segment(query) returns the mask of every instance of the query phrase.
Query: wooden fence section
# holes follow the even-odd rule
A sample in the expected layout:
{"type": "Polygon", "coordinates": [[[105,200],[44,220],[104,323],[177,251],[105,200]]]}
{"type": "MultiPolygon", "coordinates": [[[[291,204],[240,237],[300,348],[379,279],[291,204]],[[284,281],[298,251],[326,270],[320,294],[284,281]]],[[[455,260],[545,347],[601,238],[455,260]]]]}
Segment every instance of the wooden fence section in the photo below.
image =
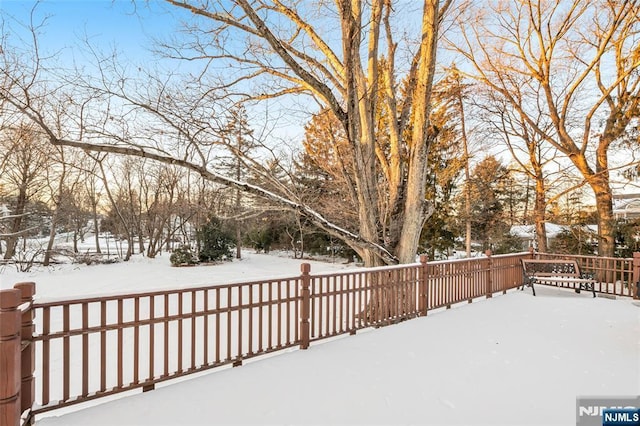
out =
{"type": "Polygon", "coordinates": [[[35,339],[38,343],[37,366],[39,374],[35,414],[60,407],[137,388],[150,391],[158,382],[227,364],[240,365],[242,360],[299,344],[298,320],[300,277],[287,279],[106,297],[58,301],[33,305],[38,318],[35,339]]]}
{"type": "Polygon", "coordinates": [[[520,259],[532,256],[529,252],[510,255],[491,256],[451,261],[427,262],[426,257],[421,257],[421,264],[364,269],[357,271],[310,276],[310,337],[312,341],[347,333],[352,333],[361,328],[391,324],[422,315],[426,315],[427,311],[480,297],[490,297],[496,292],[503,292],[522,285],[522,269],[520,259]]]}
{"type": "MultiPolygon", "coordinates": [[[[640,253],[634,253],[634,258],[619,258],[592,256],[570,255],[564,255],[544,253],[537,253],[536,257],[542,259],[561,259],[576,260],[582,272],[590,274],[596,279],[595,290],[597,293],[638,298],[638,283],[640,280],[640,253]]],[[[575,284],[571,283],[567,283],[562,287],[575,288],[575,284]]]]}
{"type": "Polygon", "coordinates": [[[310,276],[310,322],[311,326],[310,337],[312,341],[347,333],[353,333],[358,329],[384,325],[419,316],[418,289],[421,281],[420,274],[426,264],[426,257],[423,264],[403,265],[378,268],[370,268],[347,272],[310,276]]]}
{"type": "Polygon", "coordinates": [[[434,309],[442,307],[449,307],[453,304],[465,301],[471,302],[475,298],[483,296],[490,297],[497,292],[505,292],[510,289],[522,286],[523,274],[520,259],[532,257],[530,253],[523,253],[493,256],[488,251],[485,257],[463,259],[452,261],[440,261],[428,263],[428,272],[429,282],[428,309],[434,309]]]}
{"type": "MultiPolygon", "coordinates": [[[[33,303],[34,283],[17,284],[14,290],[0,290],[0,365],[10,367],[0,378],[0,425],[15,426],[32,422],[35,414],[132,389],[152,390],[156,383],[224,365],[242,365],[242,360],[298,345],[305,350],[310,342],[356,331],[363,328],[390,324],[424,315],[429,311],[501,292],[521,286],[523,281],[521,259],[535,256],[532,252],[497,256],[484,257],[450,261],[428,262],[424,255],[417,264],[377,268],[363,268],[347,272],[311,275],[309,264],[301,264],[301,274],[295,277],[225,285],[102,297],[33,303]]],[[[640,252],[631,259],[605,259],[576,256],[582,268],[603,278],[595,291],[638,297],[637,282],[640,277],[640,252]]],[[[539,254],[542,258],[555,255],[539,254]]]]}

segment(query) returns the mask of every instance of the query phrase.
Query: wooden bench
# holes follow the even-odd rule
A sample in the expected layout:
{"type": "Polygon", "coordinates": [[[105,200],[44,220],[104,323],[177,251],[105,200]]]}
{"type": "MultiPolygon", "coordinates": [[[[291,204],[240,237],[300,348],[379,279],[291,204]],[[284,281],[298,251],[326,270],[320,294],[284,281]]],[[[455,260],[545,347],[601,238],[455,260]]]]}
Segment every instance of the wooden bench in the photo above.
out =
{"type": "Polygon", "coordinates": [[[573,287],[578,294],[581,289],[589,290],[593,292],[593,297],[596,297],[595,290],[595,280],[592,274],[585,274],[581,273],[579,266],[575,260],[554,259],[522,259],[524,278],[523,284],[521,290],[526,286],[530,286],[535,297],[535,291],[534,284],[552,285],[559,286],[563,284],[578,284],[580,287],[573,287]]]}

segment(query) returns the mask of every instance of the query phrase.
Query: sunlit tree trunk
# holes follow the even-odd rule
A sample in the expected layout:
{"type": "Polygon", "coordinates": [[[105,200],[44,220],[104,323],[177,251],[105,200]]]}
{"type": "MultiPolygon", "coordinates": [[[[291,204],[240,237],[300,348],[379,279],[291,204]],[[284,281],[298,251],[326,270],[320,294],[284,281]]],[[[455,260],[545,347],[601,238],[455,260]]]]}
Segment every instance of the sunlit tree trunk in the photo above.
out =
{"type": "Polygon", "coordinates": [[[541,166],[534,166],[535,180],[535,191],[534,214],[534,219],[538,251],[545,253],[548,251],[547,243],[546,222],[546,208],[547,204],[546,199],[546,192],[543,172],[541,166]]]}

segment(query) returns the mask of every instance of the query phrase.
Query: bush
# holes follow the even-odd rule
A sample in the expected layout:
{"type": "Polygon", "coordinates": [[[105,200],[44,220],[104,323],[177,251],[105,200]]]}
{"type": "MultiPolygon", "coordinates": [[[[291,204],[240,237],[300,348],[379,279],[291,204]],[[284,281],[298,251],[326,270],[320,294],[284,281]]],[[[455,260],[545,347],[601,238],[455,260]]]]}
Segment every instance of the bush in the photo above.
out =
{"type": "Polygon", "coordinates": [[[594,236],[587,228],[580,226],[571,226],[568,230],[564,230],[557,235],[550,243],[549,251],[553,253],[564,254],[591,255],[596,254],[596,247],[592,242],[594,236]]]}
{"type": "Polygon", "coordinates": [[[199,252],[198,258],[202,262],[208,262],[224,260],[232,260],[233,255],[231,249],[236,245],[233,236],[228,232],[223,229],[221,221],[216,218],[211,218],[208,223],[203,226],[197,233],[197,237],[199,252]]]}
{"type": "Polygon", "coordinates": [[[274,232],[268,228],[263,229],[255,229],[246,234],[245,238],[245,242],[253,247],[257,252],[262,252],[267,253],[271,250],[271,246],[273,242],[274,238],[274,232]]]}
{"type": "Polygon", "coordinates": [[[193,265],[198,263],[198,260],[190,246],[185,245],[179,247],[174,250],[170,257],[170,261],[172,266],[193,265]]]}

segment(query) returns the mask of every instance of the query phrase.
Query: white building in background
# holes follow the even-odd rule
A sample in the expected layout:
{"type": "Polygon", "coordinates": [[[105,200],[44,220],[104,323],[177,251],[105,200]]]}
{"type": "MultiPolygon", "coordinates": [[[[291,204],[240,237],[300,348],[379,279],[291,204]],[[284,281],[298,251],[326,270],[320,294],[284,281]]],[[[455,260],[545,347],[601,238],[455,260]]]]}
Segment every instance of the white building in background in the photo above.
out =
{"type": "Polygon", "coordinates": [[[615,220],[620,220],[631,221],[640,218],[640,193],[636,193],[632,194],[613,194],[613,212],[615,220]]]}
{"type": "MultiPolygon", "coordinates": [[[[537,248],[537,242],[535,229],[535,225],[515,225],[511,227],[510,232],[513,235],[519,237],[522,241],[522,249],[527,250],[531,247],[537,248]]],[[[546,222],[545,226],[547,241],[547,247],[549,247],[552,240],[558,237],[562,232],[571,230],[571,226],[562,225],[546,222]]],[[[590,240],[597,241],[596,234],[597,236],[597,225],[584,225],[583,230],[591,234],[590,240]]]]}
{"type": "MultiPolygon", "coordinates": [[[[535,224],[529,225],[515,225],[511,227],[510,232],[511,234],[520,238],[523,242],[522,248],[526,250],[530,247],[537,247],[537,242],[535,228],[535,224]]],[[[569,227],[548,222],[546,222],[545,227],[547,238],[547,246],[549,245],[549,241],[557,237],[562,232],[569,229],[569,227]]]]}

